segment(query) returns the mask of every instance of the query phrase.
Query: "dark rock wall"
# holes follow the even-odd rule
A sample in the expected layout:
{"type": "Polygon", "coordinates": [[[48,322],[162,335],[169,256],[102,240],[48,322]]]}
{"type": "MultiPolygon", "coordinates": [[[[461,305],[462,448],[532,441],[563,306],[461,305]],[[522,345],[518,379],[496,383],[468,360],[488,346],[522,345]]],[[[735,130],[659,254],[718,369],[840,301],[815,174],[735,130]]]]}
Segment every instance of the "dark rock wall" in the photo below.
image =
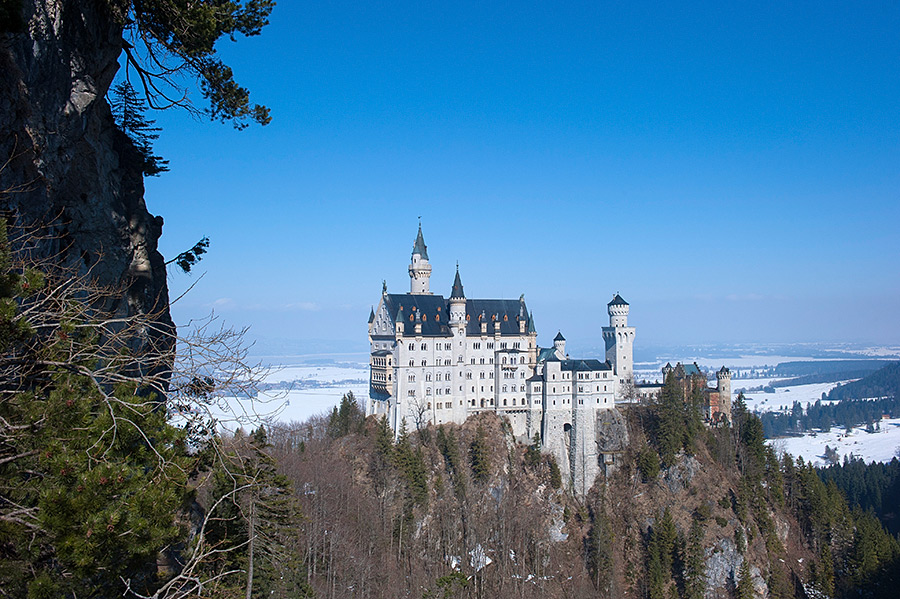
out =
{"type": "Polygon", "coordinates": [[[158,320],[165,328],[171,326],[164,260],[156,248],[162,229],[162,218],[151,215],[145,206],[141,162],[135,159],[132,142],[115,127],[105,95],[116,73],[123,43],[121,19],[114,11],[115,0],[22,0],[24,31],[0,33],[0,165],[7,163],[0,174],[0,207],[9,223],[29,229],[35,227],[42,233],[41,252],[62,264],[90,274],[102,284],[123,287],[124,293],[112,308],[120,313],[159,313],[158,320]]]}

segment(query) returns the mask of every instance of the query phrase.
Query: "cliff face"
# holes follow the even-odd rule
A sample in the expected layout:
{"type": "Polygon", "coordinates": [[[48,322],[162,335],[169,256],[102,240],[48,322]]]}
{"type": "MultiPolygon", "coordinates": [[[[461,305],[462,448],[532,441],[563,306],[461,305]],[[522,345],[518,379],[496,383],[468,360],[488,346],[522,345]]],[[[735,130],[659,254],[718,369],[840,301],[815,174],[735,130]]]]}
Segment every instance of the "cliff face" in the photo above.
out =
{"type": "Polygon", "coordinates": [[[144,204],[141,162],[135,159],[131,141],[115,127],[105,96],[116,72],[123,42],[121,21],[110,7],[114,2],[66,0],[22,0],[24,31],[0,33],[0,165],[0,208],[11,225],[39,233],[39,253],[57,263],[90,275],[103,285],[124,287],[123,298],[110,308],[122,314],[154,313],[161,324],[171,327],[164,260],[156,248],[162,229],[162,218],[151,215],[144,204]]]}

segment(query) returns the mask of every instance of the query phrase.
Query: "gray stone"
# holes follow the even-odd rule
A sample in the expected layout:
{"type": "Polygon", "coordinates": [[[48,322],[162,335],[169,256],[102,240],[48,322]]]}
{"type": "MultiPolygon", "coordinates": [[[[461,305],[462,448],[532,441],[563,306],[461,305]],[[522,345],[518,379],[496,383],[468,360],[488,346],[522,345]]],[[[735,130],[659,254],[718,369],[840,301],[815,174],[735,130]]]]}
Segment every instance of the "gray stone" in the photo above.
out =
{"type": "MultiPolygon", "coordinates": [[[[142,163],[129,139],[115,127],[105,96],[115,75],[122,46],[122,22],[111,12],[109,3],[72,0],[25,0],[26,32],[4,34],[0,50],[0,163],[0,175],[0,208],[16,227],[38,233],[37,255],[83,275],[89,273],[99,284],[121,288],[124,292],[105,307],[119,314],[153,313],[164,331],[171,330],[164,259],[156,249],[163,222],[148,212],[143,197],[142,163]]],[[[135,343],[169,343],[169,336],[152,333],[135,343]]]]}

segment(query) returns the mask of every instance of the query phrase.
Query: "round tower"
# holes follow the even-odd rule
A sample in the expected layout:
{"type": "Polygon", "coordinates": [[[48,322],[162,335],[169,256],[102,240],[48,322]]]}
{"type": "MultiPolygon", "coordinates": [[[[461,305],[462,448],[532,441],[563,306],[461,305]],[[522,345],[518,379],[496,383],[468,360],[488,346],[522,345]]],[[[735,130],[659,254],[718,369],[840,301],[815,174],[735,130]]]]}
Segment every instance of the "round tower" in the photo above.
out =
{"type": "Polygon", "coordinates": [[[554,347],[557,352],[564,358],[566,354],[565,353],[566,340],[565,339],[559,331],[554,340],[554,347]]]}
{"type": "Polygon", "coordinates": [[[629,304],[617,293],[608,305],[608,313],[610,320],[610,327],[628,327],[627,321],[629,312],[629,304]]]}
{"type": "Polygon", "coordinates": [[[635,328],[628,326],[629,305],[617,292],[607,306],[609,318],[609,326],[602,329],[606,350],[606,357],[612,366],[618,381],[616,393],[618,398],[624,391],[627,383],[633,380],[633,356],[632,352],[635,333],[635,328]]]}
{"type": "Polygon", "coordinates": [[[449,300],[450,320],[450,325],[459,325],[465,323],[466,311],[466,300],[457,265],[456,273],[449,300]]]}
{"type": "Polygon", "coordinates": [[[427,252],[427,246],[425,245],[421,227],[421,223],[419,223],[418,234],[413,248],[410,266],[409,267],[409,274],[411,281],[410,294],[430,294],[429,288],[430,276],[432,268],[429,262],[427,252]]]}

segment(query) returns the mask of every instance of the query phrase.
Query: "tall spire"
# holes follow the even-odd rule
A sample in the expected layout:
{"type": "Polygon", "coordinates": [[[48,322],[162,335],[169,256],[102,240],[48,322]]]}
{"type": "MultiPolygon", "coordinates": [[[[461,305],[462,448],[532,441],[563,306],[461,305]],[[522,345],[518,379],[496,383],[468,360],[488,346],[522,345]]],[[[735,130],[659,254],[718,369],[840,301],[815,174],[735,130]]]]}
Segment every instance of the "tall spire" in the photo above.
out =
{"type": "Polygon", "coordinates": [[[411,261],[409,268],[410,284],[410,294],[425,294],[430,295],[429,286],[429,280],[431,272],[431,266],[428,259],[427,248],[425,244],[420,221],[417,235],[412,252],[411,261]]]}
{"type": "Polygon", "coordinates": [[[413,250],[412,254],[418,254],[426,260],[428,260],[427,247],[424,241],[421,225],[421,220],[419,221],[418,232],[417,237],[415,241],[413,250]]]}
{"type": "Polygon", "coordinates": [[[452,298],[465,298],[464,292],[459,273],[458,265],[457,263],[457,267],[455,277],[450,296],[452,298]]]}

